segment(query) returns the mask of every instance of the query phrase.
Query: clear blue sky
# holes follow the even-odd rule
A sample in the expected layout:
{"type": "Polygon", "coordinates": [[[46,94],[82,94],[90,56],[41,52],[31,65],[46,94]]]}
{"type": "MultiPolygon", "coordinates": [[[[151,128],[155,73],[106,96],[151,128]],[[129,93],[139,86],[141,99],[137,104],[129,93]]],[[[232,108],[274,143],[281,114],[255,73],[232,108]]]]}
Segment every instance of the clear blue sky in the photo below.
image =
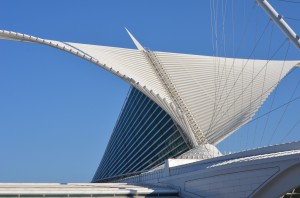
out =
{"type": "MultiPolygon", "coordinates": [[[[89,182],[97,168],[127,93],[129,85],[104,70],[74,56],[58,50],[41,45],[0,40],[0,182],[89,182]]],[[[197,54],[212,55],[212,39],[210,1],[206,0],[180,1],[140,1],[136,0],[128,1],[116,0],[94,1],[41,1],[35,0],[21,1],[1,1],[0,12],[0,29],[10,30],[49,39],[130,48],[135,48],[123,27],[127,27],[143,45],[153,50],[197,54]]],[[[219,0],[217,6],[219,48],[223,50],[221,8],[226,6],[225,23],[226,51],[221,51],[219,55],[223,56],[226,52],[227,56],[248,58],[254,44],[268,21],[267,16],[249,0],[219,0]],[[242,46],[237,50],[240,42],[242,46]]],[[[300,102],[296,101],[287,110],[287,114],[280,125],[277,136],[270,140],[271,135],[284,108],[277,111],[269,117],[269,124],[264,131],[264,120],[250,124],[219,145],[222,151],[235,151],[280,142],[286,131],[299,120],[300,102]]],[[[300,73],[297,69],[279,86],[273,108],[288,101],[300,77],[300,73]]],[[[298,19],[300,4],[289,4],[277,1],[271,1],[281,13],[298,19]]],[[[260,42],[254,54],[256,58],[267,58],[270,39],[260,42]]],[[[284,38],[275,25],[272,36],[271,55],[281,43],[284,38]]],[[[291,45],[287,59],[300,59],[299,52],[291,45]]],[[[293,130],[286,141],[299,140],[299,126],[293,130]]],[[[283,59],[288,45],[285,45],[274,58],[283,59]]],[[[269,110],[270,100],[268,100],[260,111],[260,115],[269,110]]],[[[288,20],[300,34],[300,22],[288,20]]],[[[271,35],[271,24],[266,31],[266,35],[271,35]]],[[[294,98],[300,96],[300,87],[295,93],[294,98]]]]}

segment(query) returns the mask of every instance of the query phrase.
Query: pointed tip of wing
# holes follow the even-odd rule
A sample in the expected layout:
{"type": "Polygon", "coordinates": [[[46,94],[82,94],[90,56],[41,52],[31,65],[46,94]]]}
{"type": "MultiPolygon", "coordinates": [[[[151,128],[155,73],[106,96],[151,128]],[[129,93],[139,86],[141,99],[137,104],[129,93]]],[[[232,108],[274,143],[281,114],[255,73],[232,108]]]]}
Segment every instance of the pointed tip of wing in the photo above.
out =
{"type": "Polygon", "coordinates": [[[134,43],[136,45],[137,49],[141,50],[142,51],[146,51],[143,47],[135,38],[129,31],[125,26],[125,29],[134,43]]]}

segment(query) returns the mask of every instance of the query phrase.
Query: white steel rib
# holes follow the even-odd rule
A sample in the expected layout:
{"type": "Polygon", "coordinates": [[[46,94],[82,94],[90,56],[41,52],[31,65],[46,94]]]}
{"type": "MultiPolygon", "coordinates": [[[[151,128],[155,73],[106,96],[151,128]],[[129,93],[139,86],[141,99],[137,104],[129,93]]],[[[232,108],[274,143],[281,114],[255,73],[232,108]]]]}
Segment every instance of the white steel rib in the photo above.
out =
{"type": "Polygon", "coordinates": [[[110,47],[86,44],[63,42],[43,39],[23,34],[8,31],[0,30],[0,39],[23,41],[44,44],[73,54],[89,61],[111,72],[126,81],[146,95],[166,111],[179,126],[183,129],[185,137],[194,147],[203,143],[217,144],[235,131],[249,121],[271,92],[285,75],[294,67],[299,65],[299,61],[274,61],[262,60],[240,59],[195,55],[161,52],[156,52],[145,51],[140,44],[140,50],[110,47]],[[159,63],[159,66],[164,75],[159,74],[148,56],[150,52],[159,63]]]}

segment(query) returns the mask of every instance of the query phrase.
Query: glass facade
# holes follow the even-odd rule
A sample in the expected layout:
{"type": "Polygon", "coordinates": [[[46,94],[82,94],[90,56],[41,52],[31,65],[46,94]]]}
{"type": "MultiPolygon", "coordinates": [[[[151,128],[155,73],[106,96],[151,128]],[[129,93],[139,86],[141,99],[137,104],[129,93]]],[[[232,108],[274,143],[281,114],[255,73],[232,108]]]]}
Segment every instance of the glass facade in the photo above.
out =
{"type": "Polygon", "coordinates": [[[116,180],[148,170],[162,164],[166,159],[175,157],[189,150],[191,147],[186,143],[181,134],[181,130],[171,118],[164,110],[138,90],[134,88],[132,88],[126,100],[114,129],[101,162],[93,178],[92,182],[104,182],[116,180]]]}

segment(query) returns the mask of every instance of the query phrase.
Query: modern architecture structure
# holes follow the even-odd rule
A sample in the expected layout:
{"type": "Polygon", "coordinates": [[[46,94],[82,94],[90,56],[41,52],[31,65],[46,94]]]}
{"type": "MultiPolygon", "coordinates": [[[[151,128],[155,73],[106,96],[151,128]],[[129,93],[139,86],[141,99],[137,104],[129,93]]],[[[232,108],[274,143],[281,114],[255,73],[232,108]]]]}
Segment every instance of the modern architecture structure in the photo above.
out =
{"type": "Polygon", "coordinates": [[[259,198],[266,197],[279,197],[292,189],[300,186],[299,178],[300,174],[300,142],[290,143],[260,148],[228,155],[221,156],[203,160],[174,159],[166,161],[165,166],[159,169],[152,171],[143,174],[120,180],[117,182],[151,184],[155,185],[162,184],[167,184],[180,192],[181,197],[234,197],[238,198],[245,197],[255,197],[259,198]]]}
{"type": "Polygon", "coordinates": [[[167,159],[176,157],[192,148],[185,140],[182,135],[182,130],[171,118],[164,110],[135,88],[132,88],[128,96],[110,139],[100,165],[93,179],[93,182],[97,182],[110,181],[118,179],[143,172],[161,164],[167,159]]]}
{"type": "MultiPolygon", "coordinates": [[[[215,146],[246,123],[251,120],[258,109],[282,79],[295,67],[300,67],[299,61],[285,61],[242,59],[184,54],[172,53],[147,50],[127,31],[138,49],[128,49],[85,44],[64,42],[44,39],[24,34],[1,30],[0,39],[21,41],[44,44],[62,50],[89,61],[108,71],[126,81],[132,86],[115,127],[101,163],[94,177],[92,182],[114,182],[141,183],[150,185],[168,185],[185,197],[276,197],[300,185],[300,143],[292,143],[267,147],[223,156],[215,146]]],[[[297,46],[299,39],[266,1],[257,1],[280,27],[290,40],[297,46]]]]}

